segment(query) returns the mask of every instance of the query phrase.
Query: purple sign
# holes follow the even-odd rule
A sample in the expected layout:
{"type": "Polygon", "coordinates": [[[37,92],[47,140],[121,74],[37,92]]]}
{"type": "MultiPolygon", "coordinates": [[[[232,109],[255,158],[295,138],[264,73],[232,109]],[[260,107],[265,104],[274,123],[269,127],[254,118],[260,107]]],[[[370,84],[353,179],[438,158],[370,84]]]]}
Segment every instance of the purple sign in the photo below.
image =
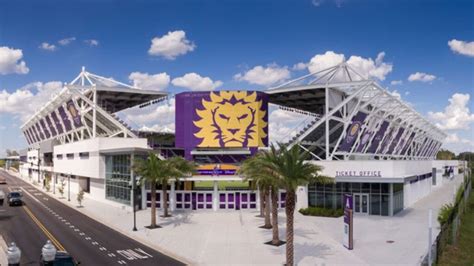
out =
{"type": "Polygon", "coordinates": [[[391,128],[383,140],[379,149],[378,148],[378,153],[385,154],[388,149],[392,139],[395,131],[394,128],[391,128]]]}
{"type": "Polygon", "coordinates": [[[42,120],[41,118],[39,122],[42,129],[45,135],[45,139],[49,139],[51,135],[50,134],[47,128],[43,119],[42,120]]]}
{"type": "Polygon", "coordinates": [[[50,115],[53,120],[54,123],[57,130],[58,130],[58,134],[62,134],[64,131],[61,123],[57,116],[56,112],[53,111],[50,115]]]}
{"type": "Polygon", "coordinates": [[[395,137],[391,143],[391,144],[387,153],[388,154],[392,154],[395,148],[399,141],[401,136],[403,133],[405,129],[403,128],[399,128],[399,129],[395,137]]]}
{"type": "Polygon", "coordinates": [[[58,109],[59,114],[62,120],[65,127],[65,131],[67,132],[71,130],[72,130],[71,122],[70,121],[62,105],[58,109]]]}
{"type": "Polygon", "coordinates": [[[344,194],[343,201],[344,199],[344,235],[343,244],[347,249],[352,250],[353,248],[353,196],[350,194],[344,194]]]}
{"type": "Polygon", "coordinates": [[[67,109],[71,116],[73,120],[74,127],[77,128],[81,126],[82,126],[82,124],[81,117],[77,109],[73,100],[69,100],[67,103],[67,109]]]}
{"type": "Polygon", "coordinates": [[[364,133],[362,133],[362,137],[361,138],[358,146],[356,150],[358,153],[362,152],[365,147],[368,143],[372,136],[373,136],[374,132],[373,132],[369,130],[364,130],[364,133]]]}
{"type": "Polygon", "coordinates": [[[55,137],[57,134],[52,122],[49,116],[46,116],[45,119],[47,123],[49,129],[53,137],[55,137]]]}
{"type": "Polygon", "coordinates": [[[243,147],[252,148],[268,146],[268,95],[262,92],[252,91],[222,91],[208,92],[185,92],[176,95],[176,116],[175,120],[176,126],[176,146],[185,149],[185,154],[186,158],[191,159],[190,151],[198,147],[207,148],[236,148],[243,147]]]}
{"type": "Polygon", "coordinates": [[[344,151],[349,152],[351,148],[358,136],[362,126],[362,124],[365,119],[367,115],[367,114],[360,112],[359,112],[352,118],[352,122],[350,126],[348,127],[345,138],[341,144],[339,148],[339,151],[344,151]]]}

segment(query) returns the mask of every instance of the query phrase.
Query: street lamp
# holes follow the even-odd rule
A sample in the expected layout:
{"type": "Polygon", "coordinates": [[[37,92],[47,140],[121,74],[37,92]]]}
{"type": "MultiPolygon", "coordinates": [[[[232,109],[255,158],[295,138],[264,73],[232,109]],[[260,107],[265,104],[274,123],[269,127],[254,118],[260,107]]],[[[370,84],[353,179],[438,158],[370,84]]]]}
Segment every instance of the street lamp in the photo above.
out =
{"type": "Polygon", "coordinates": [[[68,174],[68,201],[70,201],[70,180],[71,174],[68,174]]]}
{"type": "Polygon", "coordinates": [[[43,265],[53,265],[53,263],[55,259],[57,250],[56,249],[52,244],[50,240],[47,240],[46,244],[43,246],[42,251],[42,258],[45,264],[43,265]]]}
{"type": "Polygon", "coordinates": [[[13,241],[8,248],[7,251],[7,257],[8,265],[11,266],[19,266],[20,261],[21,257],[21,251],[16,245],[13,241]]]}
{"type": "Polygon", "coordinates": [[[130,181],[129,186],[131,187],[132,191],[132,198],[133,216],[133,231],[137,231],[136,224],[136,187],[138,184],[139,180],[135,180],[135,175],[132,175],[132,181],[130,181]]]}

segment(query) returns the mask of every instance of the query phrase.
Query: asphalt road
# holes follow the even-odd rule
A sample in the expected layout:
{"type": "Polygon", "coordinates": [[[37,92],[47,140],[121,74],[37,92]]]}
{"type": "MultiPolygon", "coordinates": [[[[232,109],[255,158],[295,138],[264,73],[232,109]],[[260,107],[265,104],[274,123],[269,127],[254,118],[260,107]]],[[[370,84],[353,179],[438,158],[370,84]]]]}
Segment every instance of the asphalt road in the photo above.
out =
{"type": "Polygon", "coordinates": [[[185,265],[180,262],[140,243],[90,218],[50,197],[46,194],[20,179],[12,176],[0,169],[0,175],[7,179],[7,185],[0,185],[0,187],[6,194],[12,190],[22,190],[24,206],[9,207],[6,201],[0,209],[0,232],[7,243],[14,242],[19,246],[22,251],[21,265],[38,265],[42,246],[50,239],[58,250],[64,249],[83,265],[185,265]]]}

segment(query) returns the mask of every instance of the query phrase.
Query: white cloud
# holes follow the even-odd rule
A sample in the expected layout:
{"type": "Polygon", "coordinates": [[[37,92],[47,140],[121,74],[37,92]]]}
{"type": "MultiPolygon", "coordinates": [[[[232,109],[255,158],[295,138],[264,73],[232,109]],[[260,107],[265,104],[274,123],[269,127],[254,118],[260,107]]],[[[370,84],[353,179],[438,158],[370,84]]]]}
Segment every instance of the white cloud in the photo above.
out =
{"type": "Polygon", "coordinates": [[[395,97],[399,99],[401,99],[401,94],[396,90],[392,91],[391,90],[390,94],[395,97]]]}
{"type": "Polygon", "coordinates": [[[295,136],[299,130],[301,130],[304,125],[303,120],[309,122],[311,119],[304,115],[298,113],[294,113],[289,111],[282,110],[273,105],[271,105],[269,109],[270,113],[269,118],[269,132],[270,142],[285,142],[289,141],[291,137],[295,136]]]}
{"type": "Polygon", "coordinates": [[[91,47],[97,46],[99,45],[99,41],[95,39],[87,39],[89,40],[84,40],[84,44],[85,43],[91,47]]]}
{"type": "Polygon", "coordinates": [[[58,42],[60,45],[65,46],[76,40],[76,38],[74,37],[68,37],[70,38],[65,38],[58,41],[58,42]]]}
{"type": "MultiPolygon", "coordinates": [[[[385,56],[385,52],[380,52],[374,61],[372,58],[364,58],[359,56],[353,55],[347,60],[347,64],[352,67],[356,71],[365,78],[376,78],[380,80],[385,80],[386,76],[392,71],[393,65],[390,63],[382,62],[385,56]]],[[[328,51],[323,54],[318,54],[311,58],[309,63],[307,64],[308,70],[312,73],[318,72],[336,65],[344,61],[346,56],[343,54],[338,54],[332,51],[328,51]]]]}
{"type": "Polygon", "coordinates": [[[470,42],[461,41],[459,40],[453,39],[448,42],[448,44],[450,48],[453,52],[472,57],[474,57],[474,41],[470,42]]]}
{"type": "Polygon", "coordinates": [[[321,6],[322,3],[323,5],[324,1],[325,0],[312,0],[311,2],[313,6],[317,7],[321,6]]]}
{"type": "Polygon", "coordinates": [[[195,44],[187,39],[186,38],[186,33],[181,30],[177,31],[169,32],[167,34],[160,37],[156,37],[151,40],[151,45],[148,51],[149,54],[155,56],[161,56],[169,60],[174,60],[177,56],[185,54],[192,51],[196,48],[195,44]]]}
{"type": "Polygon", "coordinates": [[[161,128],[167,127],[174,130],[175,114],[175,99],[173,98],[168,101],[161,102],[157,105],[153,105],[143,108],[132,108],[121,112],[120,116],[125,118],[125,121],[130,122],[130,124],[137,125],[138,128],[150,128],[154,130],[161,128]]]}
{"type": "Polygon", "coordinates": [[[142,126],[140,129],[140,130],[145,131],[153,131],[170,133],[174,133],[175,131],[175,123],[169,123],[171,124],[163,125],[157,124],[150,126],[142,126]]]}
{"type": "Polygon", "coordinates": [[[25,61],[21,60],[23,58],[23,54],[21,49],[15,49],[4,46],[0,48],[0,74],[4,75],[12,73],[21,74],[26,74],[29,72],[29,68],[26,65],[25,61]]]}
{"type": "Polygon", "coordinates": [[[281,67],[275,64],[270,64],[265,67],[261,66],[256,66],[244,73],[239,73],[234,75],[234,79],[240,81],[245,81],[251,84],[255,84],[265,86],[269,86],[273,84],[287,80],[290,76],[290,72],[287,67],[281,67]]]}
{"type": "Polygon", "coordinates": [[[403,84],[403,81],[401,80],[393,80],[393,82],[392,80],[390,84],[393,85],[399,85],[403,84]]]}
{"type": "Polygon", "coordinates": [[[405,95],[410,95],[410,92],[409,91],[405,91],[405,95]]]}
{"type": "Polygon", "coordinates": [[[409,75],[408,80],[411,82],[415,81],[426,82],[430,82],[436,79],[436,76],[434,75],[429,74],[421,72],[416,72],[416,73],[409,75]]]}
{"type": "Polygon", "coordinates": [[[470,94],[455,93],[449,100],[449,105],[445,107],[444,112],[429,112],[429,117],[436,121],[440,121],[436,125],[440,128],[446,130],[465,129],[469,129],[469,124],[474,121],[474,114],[472,114],[468,106],[468,103],[470,98],[470,94]]]}
{"type": "Polygon", "coordinates": [[[198,74],[193,72],[194,73],[188,73],[181,77],[175,78],[171,81],[174,86],[182,87],[190,89],[194,91],[198,91],[213,90],[223,85],[222,81],[216,80],[218,81],[213,81],[211,78],[207,77],[203,77],[198,74]]]}
{"type": "Polygon", "coordinates": [[[451,133],[453,134],[448,134],[444,142],[443,148],[446,148],[456,153],[458,153],[468,151],[473,151],[474,149],[474,139],[468,139],[460,137],[459,137],[457,133],[451,133]]]}
{"type": "Polygon", "coordinates": [[[132,81],[133,85],[140,88],[148,90],[162,90],[166,88],[169,84],[170,82],[170,77],[166,72],[154,74],[143,73],[139,72],[132,72],[129,76],[129,80],[132,81]]]}
{"type": "Polygon", "coordinates": [[[53,44],[50,44],[46,42],[43,42],[39,47],[40,49],[48,51],[54,51],[58,48],[53,44]]]}
{"type": "Polygon", "coordinates": [[[0,113],[7,113],[18,117],[24,122],[42,106],[51,99],[52,95],[58,93],[62,88],[62,82],[58,81],[45,82],[47,83],[39,82],[32,82],[22,87],[11,93],[5,90],[0,91],[0,113]]]}
{"type": "Polygon", "coordinates": [[[303,70],[307,68],[309,66],[306,63],[300,62],[298,63],[294,65],[293,65],[292,69],[295,70],[303,70]]]}

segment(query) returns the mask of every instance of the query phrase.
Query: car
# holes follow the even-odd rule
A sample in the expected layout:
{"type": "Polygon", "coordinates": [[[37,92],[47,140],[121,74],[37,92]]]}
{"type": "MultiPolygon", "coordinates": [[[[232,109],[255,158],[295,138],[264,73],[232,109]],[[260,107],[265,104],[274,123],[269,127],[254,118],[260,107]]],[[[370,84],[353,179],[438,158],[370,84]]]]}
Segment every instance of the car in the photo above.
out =
{"type": "Polygon", "coordinates": [[[13,191],[13,192],[8,193],[7,200],[8,198],[8,204],[11,206],[21,206],[23,204],[22,200],[22,196],[21,192],[17,191],[13,191]]]}
{"type": "Polygon", "coordinates": [[[3,205],[5,198],[5,194],[3,190],[0,190],[0,206],[4,206],[3,205]]]}
{"type": "Polygon", "coordinates": [[[5,177],[0,176],[0,184],[7,184],[6,179],[5,177]]]}
{"type": "Polygon", "coordinates": [[[55,259],[52,264],[50,262],[49,264],[44,262],[43,257],[41,254],[40,260],[40,264],[41,266],[45,265],[64,266],[75,266],[80,264],[80,262],[76,262],[72,256],[68,253],[65,251],[57,251],[55,257],[55,259]]]}

